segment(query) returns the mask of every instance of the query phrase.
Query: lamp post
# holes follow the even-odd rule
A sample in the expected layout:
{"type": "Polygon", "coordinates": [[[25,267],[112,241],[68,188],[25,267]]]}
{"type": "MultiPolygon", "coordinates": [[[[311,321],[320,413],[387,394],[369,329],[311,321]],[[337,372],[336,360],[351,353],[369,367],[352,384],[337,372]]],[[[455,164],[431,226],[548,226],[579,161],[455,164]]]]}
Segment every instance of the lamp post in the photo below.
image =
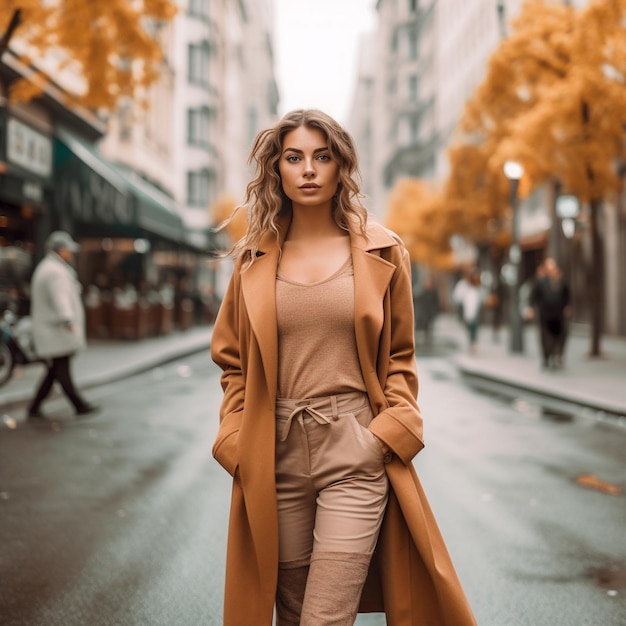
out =
{"type": "Polygon", "coordinates": [[[510,203],[512,214],[512,223],[511,244],[509,250],[509,263],[511,268],[509,313],[510,331],[510,351],[514,353],[523,353],[523,332],[519,298],[520,284],[520,273],[521,251],[519,240],[518,190],[519,182],[524,172],[523,165],[514,161],[507,161],[504,165],[504,174],[510,182],[510,203]]]}

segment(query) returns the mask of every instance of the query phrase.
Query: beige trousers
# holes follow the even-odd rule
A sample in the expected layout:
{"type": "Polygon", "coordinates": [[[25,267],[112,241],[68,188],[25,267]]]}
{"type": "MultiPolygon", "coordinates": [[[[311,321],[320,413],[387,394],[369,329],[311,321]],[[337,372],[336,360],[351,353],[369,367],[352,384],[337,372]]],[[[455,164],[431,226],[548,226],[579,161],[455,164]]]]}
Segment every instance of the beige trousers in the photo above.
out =
{"type": "Polygon", "coordinates": [[[387,500],[388,484],[381,446],[367,427],[373,417],[367,395],[361,391],[325,397],[300,400],[278,399],[276,409],[276,474],[279,528],[279,559],[281,563],[308,561],[313,553],[328,552],[371,554],[375,547],[387,500]]]}

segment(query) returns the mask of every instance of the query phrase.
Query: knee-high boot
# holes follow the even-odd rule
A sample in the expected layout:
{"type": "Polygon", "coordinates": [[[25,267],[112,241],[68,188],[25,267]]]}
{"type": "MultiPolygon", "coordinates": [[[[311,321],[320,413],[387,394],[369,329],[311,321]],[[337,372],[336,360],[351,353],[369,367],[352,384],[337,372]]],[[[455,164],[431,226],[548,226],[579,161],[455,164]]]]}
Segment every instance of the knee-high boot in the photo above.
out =
{"type": "Polygon", "coordinates": [[[312,555],[301,617],[300,626],[353,626],[357,613],[362,590],[367,576],[371,554],[335,552],[323,552],[312,555]]]}
{"type": "Polygon", "coordinates": [[[276,626],[298,626],[300,623],[300,619],[303,601],[309,568],[309,559],[304,560],[280,563],[278,573],[278,583],[276,599],[276,626]]]}

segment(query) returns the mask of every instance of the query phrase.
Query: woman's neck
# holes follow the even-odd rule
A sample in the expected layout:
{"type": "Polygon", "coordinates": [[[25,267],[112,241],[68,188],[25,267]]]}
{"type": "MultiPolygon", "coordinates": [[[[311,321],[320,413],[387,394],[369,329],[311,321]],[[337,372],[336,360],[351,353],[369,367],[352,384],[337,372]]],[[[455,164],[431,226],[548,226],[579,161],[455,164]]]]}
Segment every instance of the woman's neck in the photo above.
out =
{"type": "Polygon", "coordinates": [[[292,212],[292,218],[287,238],[288,240],[316,239],[343,234],[343,230],[339,227],[332,216],[331,212],[322,210],[318,208],[304,209],[300,209],[292,212]]]}

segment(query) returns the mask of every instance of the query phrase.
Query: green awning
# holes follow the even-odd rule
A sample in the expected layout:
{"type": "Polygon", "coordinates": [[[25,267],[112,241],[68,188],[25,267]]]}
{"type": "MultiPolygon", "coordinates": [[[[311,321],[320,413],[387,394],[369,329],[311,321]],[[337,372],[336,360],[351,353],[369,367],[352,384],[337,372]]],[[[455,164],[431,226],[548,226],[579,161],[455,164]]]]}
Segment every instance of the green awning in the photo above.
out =
{"type": "Polygon", "coordinates": [[[84,143],[64,129],[59,128],[55,130],[54,159],[55,202],[58,211],[77,222],[95,227],[99,225],[113,227],[130,237],[141,237],[152,234],[177,243],[184,243],[184,226],[182,218],[177,212],[174,200],[144,180],[120,169],[100,155],[95,148],[84,143]]]}

